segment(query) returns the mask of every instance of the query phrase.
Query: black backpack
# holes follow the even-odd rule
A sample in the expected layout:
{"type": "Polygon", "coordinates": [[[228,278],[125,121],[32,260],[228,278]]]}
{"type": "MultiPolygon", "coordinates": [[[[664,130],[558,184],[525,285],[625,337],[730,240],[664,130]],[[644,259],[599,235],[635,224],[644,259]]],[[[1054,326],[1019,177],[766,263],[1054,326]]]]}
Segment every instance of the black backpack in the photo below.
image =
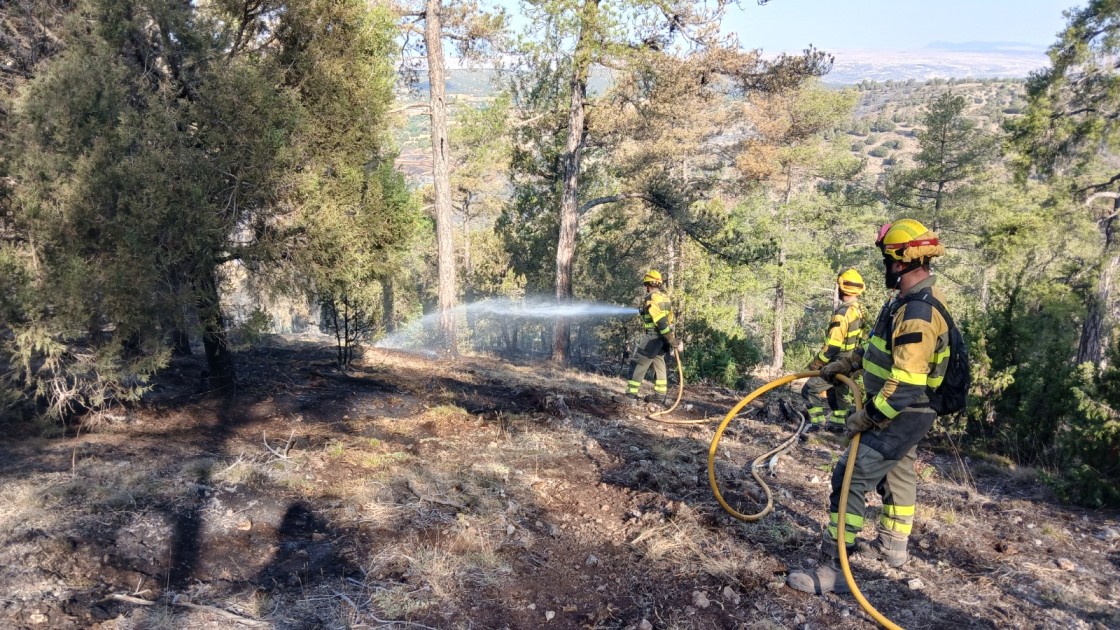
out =
{"type": "Polygon", "coordinates": [[[927,386],[927,394],[930,401],[930,407],[940,416],[956,413],[964,409],[972,382],[968,347],[959,329],[943,305],[928,292],[924,291],[907,297],[903,303],[919,300],[925,301],[937,309],[945,320],[949,329],[950,356],[943,382],[936,390],[927,386]]]}

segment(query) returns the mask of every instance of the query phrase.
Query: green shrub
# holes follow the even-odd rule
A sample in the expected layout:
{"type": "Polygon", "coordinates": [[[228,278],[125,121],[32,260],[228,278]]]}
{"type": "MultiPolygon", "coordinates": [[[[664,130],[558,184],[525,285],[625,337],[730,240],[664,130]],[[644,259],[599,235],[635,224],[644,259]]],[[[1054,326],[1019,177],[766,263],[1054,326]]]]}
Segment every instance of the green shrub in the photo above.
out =
{"type": "Polygon", "coordinates": [[[739,333],[730,335],[713,328],[704,320],[691,320],[685,324],[683,333],[689,343],[681,357],[687,381],[709,380],[727,387],[734,387],[737,382],[748,374],[761,360],[761,350],[755,342],[739,333]]]}

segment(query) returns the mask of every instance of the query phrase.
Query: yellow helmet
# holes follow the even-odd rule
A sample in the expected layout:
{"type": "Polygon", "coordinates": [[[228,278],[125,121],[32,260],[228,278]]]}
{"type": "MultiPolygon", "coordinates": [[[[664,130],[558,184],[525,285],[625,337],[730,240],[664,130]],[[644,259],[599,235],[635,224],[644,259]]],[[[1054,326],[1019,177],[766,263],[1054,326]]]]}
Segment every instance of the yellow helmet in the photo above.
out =
{"type": "Polygon", "coordinates": [[[857,296],[861,294],[865,289],[865,285],[862,277],[857,270],[851,268],[838,275],[837,282],[841,294],[857,296]]]}
{"type": "Polygon", "coordinates": [[[909,263],[943,255],[945,251],[944,246],[940,245],[937,234],[929,230],[919,222],[913,219],[903,219],[891,224],[884,224],[880,230],[876,244],[885,256],[904,263],[909,263]]]}
{"type": "Polygon", "coordinates": [[[649,270],[645,275],[642,280],[643,284],[662,284],[662,277],[660,273],[656,270],[649,270]]]}

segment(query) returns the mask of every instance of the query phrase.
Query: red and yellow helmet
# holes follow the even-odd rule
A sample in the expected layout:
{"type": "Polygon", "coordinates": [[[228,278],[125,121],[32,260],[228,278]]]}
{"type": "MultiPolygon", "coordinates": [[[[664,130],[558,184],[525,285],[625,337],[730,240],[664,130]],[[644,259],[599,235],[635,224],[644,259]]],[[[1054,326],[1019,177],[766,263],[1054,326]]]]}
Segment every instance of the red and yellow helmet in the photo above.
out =
{"type": "Polygon", "coordinates": [[[883,225],[879,232],[876,244],[885,256],[904,263],[924,260],[934,257],[943,255],[945,251],[944,246],[940,244],[936,233],[929,230],[917,220],[911,219],[902,219],[896,222],[883,225]]]}

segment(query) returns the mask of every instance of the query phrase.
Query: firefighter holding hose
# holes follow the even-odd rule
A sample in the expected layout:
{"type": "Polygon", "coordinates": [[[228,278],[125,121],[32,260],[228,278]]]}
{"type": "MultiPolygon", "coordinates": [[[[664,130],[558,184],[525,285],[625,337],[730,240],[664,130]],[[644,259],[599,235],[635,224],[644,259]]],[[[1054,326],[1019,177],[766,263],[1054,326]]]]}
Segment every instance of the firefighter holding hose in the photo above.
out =
{"type": "Polygon", "coordinates": [[[662,291],[662,275],[656,270],[649,270],[643,278],[645,293],[639,312],[647,340],[634,357],[632,374],[627,384],[626,396],[633,404],[637,404],[639,399],[638,395],[642,382],[651,364],[655,372],[654,397],[660,397],[662,404],[667,402],[668,383],[665,356],[675,349],[678,353],[683,351],[683,342],[678,341],[673,332],[674,317],[670,297],[662,291]]]}
{"type": "Polygon", "coordinates": [[[882,227],[876,244],[883,256],[887,288],[898,293],[881,310],[868,341],[850,357],[840,357],[819,369],[825,381],[863,369],[866,406],[846,419],[845,432],[849,437],[862,432],[857,453],[846,452],[834,470],[831,485],[829,525],[824,529],[820,561],[814,569],[790,572],[786,582],[794,589],[811,593],[850,592],[839,565],[838,537],[843,536],[849,554],[858,552],[884,561],[891,567],[900,567],[908,560],[907,545],[914,521],[916,498],[915,448],[938,417],[930,400],[945,378],[950,359],[950,329],[953,324],[945,307],[946,301],[931,272],[930,260],[946,252],[936,234],[914,219],[904,219],[882,227]],[[875,541],[857,544],[856,537],[864,525],[866,492],[874,489],[882,496],[883,508],[875,541]],[[845,514],[837,514],[847,457],[856,457],[845,514]]]}
{"type": "MultiPolygon", "coordinates": [[[[857,298],[865,289],[863,277],[854,269],[847,269],[838,275],[836,280],[839,303],[832,316],[826,331],[824,344],[807,369],[814,372],[829,363],[842,358],[850,358],[862,339],[865,316],[864,309],[857,298]]],[[[824,428],[837,433],[842,432],[848,415],[846,400],[847,388],[839,384],[832,384],[819,377],[811,377],[800,392],[805,402],[810,422],[806,432],[816,431],[824,428]]]]}

